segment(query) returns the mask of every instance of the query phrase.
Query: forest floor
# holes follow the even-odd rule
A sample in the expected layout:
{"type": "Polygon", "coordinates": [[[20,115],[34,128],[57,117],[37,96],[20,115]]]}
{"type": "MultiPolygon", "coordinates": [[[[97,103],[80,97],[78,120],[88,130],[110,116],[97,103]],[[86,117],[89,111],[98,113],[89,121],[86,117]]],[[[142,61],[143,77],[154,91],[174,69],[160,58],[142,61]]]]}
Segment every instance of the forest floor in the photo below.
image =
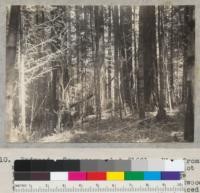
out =
{"type": "Polygon", "coordinates": [[[83,124],[79,121],[75,123],[73,128],[67,130],[61,133],[52,134],[52,135],[44,137],[38,141],[41,142],[58,142],[81,143],[123,143],[146,142],[184,142],[183,136],[184,134],[183,130],[184,126],[184,114],[175,109],[171,112],[167,111],[167,118],[161,122],[156,119],[156,112],[152,112],[146,113],[146,119],[139,119],[138,114],[134,115],[130,114],[123,118],[123,120],[116,118],[112,116],[107,112],[102,113],[102,119],[97,128],[95,115],[90,115],[85,119],[83,124]]]}

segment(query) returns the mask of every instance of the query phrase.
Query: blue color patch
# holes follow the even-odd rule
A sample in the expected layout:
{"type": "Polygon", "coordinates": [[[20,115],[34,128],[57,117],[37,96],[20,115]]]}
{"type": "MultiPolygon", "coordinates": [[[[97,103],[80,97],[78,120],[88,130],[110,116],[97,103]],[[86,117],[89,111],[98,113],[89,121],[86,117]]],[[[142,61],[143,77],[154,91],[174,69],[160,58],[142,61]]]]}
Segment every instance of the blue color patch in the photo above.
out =
{"type": "Polygon", "coordinates": [[[144,180],[161,180],[161,172],[144,172],[144,180]]]}

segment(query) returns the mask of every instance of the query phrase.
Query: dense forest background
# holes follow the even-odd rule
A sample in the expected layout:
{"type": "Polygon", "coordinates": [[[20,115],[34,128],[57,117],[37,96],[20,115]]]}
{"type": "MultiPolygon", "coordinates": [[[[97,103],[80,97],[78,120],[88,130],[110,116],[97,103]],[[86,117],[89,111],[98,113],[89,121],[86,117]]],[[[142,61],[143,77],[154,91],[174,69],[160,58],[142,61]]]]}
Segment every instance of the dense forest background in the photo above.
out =
{"type": "Polygon", "coordinates": [[[64,6],[10,6],[7,10],[6,82],[7,130],[9,141],[72,142],[168,142],[193,141],[194,131],[193,82],[195,31],[194,6],[64,6]]]}

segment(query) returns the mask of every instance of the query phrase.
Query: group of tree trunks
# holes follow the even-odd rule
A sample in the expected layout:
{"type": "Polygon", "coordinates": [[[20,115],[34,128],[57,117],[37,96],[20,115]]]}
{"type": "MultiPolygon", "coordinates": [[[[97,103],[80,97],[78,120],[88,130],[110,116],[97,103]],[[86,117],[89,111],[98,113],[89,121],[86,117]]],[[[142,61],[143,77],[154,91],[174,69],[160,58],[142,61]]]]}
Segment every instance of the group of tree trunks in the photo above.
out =
{"type": "Polygon", "coordinates": [[[72,127],[74,119],[82,119],[90,114],[95,114],[97,125],[101,121],[102,113],[107,109],[122,119],[129,111],[133,116],[136,111],[141,119],[145,118],[145,111],[157,111],[157,121],[166,120],[167,113],[166,109],[171,110],[179,105],[183,104],[185,108],[185,140],[194,141],[194,126],[193,81],[195,33],[194,6],[142,6],[138,7],[124,6],[53,6],[49,9],[42,6],[35,6],[28,9],[24,6],[11,6],[8,18],[6,58],[6,82],[7,128],[16,128],[15,114],[14,109],[18,109],[20,116],[18,124],[22,125],[23,131],[32,130],[34,123],[39,128],[44,127],[44,122],[49,122],[47,131],[52,132],[55,128],[66,127],[72,127]],[[24,100],[17,104],[17,96],[24,100]],[[33,69],[31,76],[24,73],[33,69]],[[35,79],[28,82],[36,71],[35,79]],[[47,62],[41,60],[45,57],[49,57],[47,62]],[[29,52],[33,47],[36,53],[29,52]],[[24,20],[25,16],[32,19],[24,20]],[[23,55],[27,56],[23,61],[23,55]]]}

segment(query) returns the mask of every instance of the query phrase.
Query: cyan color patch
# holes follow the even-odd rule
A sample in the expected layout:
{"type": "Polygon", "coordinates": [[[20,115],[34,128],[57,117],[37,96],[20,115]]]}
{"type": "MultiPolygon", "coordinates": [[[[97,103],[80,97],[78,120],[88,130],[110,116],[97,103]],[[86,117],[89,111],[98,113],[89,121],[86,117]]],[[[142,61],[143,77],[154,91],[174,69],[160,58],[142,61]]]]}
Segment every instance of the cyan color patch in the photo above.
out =
{"type": "Polygon", "coordinates": [[[144,172],[144,180],[161,180],[161,172],[144,172]]]}

